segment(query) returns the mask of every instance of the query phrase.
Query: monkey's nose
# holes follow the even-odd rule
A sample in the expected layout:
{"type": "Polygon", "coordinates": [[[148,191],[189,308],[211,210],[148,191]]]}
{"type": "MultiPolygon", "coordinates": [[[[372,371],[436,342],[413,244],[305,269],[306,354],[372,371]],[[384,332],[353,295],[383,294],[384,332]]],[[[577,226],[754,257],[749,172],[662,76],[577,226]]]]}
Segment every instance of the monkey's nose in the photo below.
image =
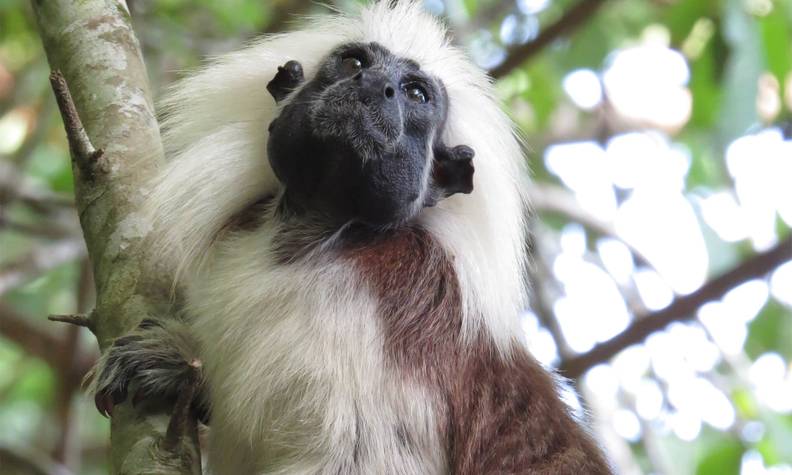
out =
{"type": "Polygon", "coordinates": [[[369,98],[366,100],[371,100],[382,99],[391,100],[396,97],[396,88],[387,76],[375,73],[365,73],[360,71],[351,78],[356,82],[363,92],[363,96],[369,98]]]}

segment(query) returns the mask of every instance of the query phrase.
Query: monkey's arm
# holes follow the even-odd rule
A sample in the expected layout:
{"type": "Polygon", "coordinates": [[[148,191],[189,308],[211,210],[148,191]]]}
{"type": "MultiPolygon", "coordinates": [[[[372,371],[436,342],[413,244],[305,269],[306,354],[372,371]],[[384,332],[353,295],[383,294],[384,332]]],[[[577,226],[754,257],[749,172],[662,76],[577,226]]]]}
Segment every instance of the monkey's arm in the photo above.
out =
{"type": "Polygon", "coordinates": [[[276,102],[282,101],[286,96],[297,88],[304,80],[303,68],[299,62],[292,60],[278,67],[278,71],[273,79],[267,85],[267,89],[274,98],[276,102]]]}
{"type": "Polygon", "coordinates": [[[132,394],[132,404],[143,402],[151,403],[161,402],[168,403],[174,402],[180,394],[187,390],[187,385],[197,384],[193,406],[196,415],[203,423],[208,421],[208,400],[206,386],[200,374],[200,361],[198,357],[197,344],[184,322],[171,319],[165,320],[144,319],[134,331],[115,340],[99,361],[93,375],[90,390],[94,394],[96,407],[104,415],[110,415],[115,405],[122,403],[132,394]]]}

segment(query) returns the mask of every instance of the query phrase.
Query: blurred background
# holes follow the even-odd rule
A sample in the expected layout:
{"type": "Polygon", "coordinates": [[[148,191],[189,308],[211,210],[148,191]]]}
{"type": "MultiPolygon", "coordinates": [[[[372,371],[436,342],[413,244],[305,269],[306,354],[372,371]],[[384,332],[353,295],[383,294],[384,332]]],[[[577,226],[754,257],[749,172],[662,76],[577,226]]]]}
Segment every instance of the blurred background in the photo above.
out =
{"type": "MultiPolygon", "coordinates": [[[[593,426],[620,474],[726,475],[792,474],[792,264],[789,260],[792,190],[792,0],[424,0],[425,7],[447,23],[457,43],[494,76],[498,94],[526,140],[536,217],[532,224],[532,299],[523,317],[526,338],[537,358],[569,378],[566,401],[593,426]]],[[[79,382],[98,354],[95,339],[85,330],[46,321],[48,315],[90,311],[93,301],[91,278],[72,197],[73,186],[67,144],[47,78],[49,71],[27,0],[0,0],[0,473],[75,474],[105,473],[109,424],[82,393],[79,382]]],[[[233,50],[257,35],[288,29],[295,16],[354,9],[355,0],[329,0],[323,5],[303,0],[127,0],[156,94],[207,56],[233,50]]]]}

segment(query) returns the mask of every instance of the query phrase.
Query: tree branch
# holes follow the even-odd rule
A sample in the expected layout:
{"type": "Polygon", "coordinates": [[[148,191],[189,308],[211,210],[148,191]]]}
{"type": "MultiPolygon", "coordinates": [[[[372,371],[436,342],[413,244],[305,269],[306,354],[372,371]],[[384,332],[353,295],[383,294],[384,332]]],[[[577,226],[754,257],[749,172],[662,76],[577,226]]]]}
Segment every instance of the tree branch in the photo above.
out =
{"type": "Polygon", "coordinates": [[[65,467],[47,458],[46,454],[41,453],[30,449],[24,449],[17,447],[12,447],[4,445],[0,445],[0,467],[4,468],[4,473],[36,475],[70,475],[73,473],[65,467]]]}
{"type": "MultiPolygon", "coordinates": [[[[126,5],[123,0],[32,0],[42,40],[51,68],[62,73],[53,75],[53,89],[58,99],[71,149],[75,182],[76,205],[93,270],[97,300],[91,319],[101,348],[106,348],[112,340],[133,328],[146,316],[166,316],[170,314],[169,288],[172,278],[147,257],[141,243],[150,225],[138,209],[145,198],[144,185],[164,158],[145,68],[126,5]],[[100,148],[105,152],[100,158],[95,150],[100,148]]],[[[132,474],[155,473],[160,475],[194,473],[200,462],[193,457],[198,451],[197,444],[187,448],[188,438],[173,451],[165,451],[159,445],[165,434],[161,414],[151,414],[128,403],[116,407],[111,424],[111,465],[113,473],[132,474]]]]}
{"type": "Polygon", "coordinates": [[[9,163],[0,162],[0,205],[5,207],[15,201],[19,201],[38,213],[48,215],[63,209],[73,208],[74,204],[73,200],[36,187],[26,181],[25,177],[18,173],[18,168],[9,163]]]}
{"type": "Polygon", "coordinates": [[[523,45],[512,48],[503,62],[489,72],[491,77],[497,79],[505,76],[510,72],[538,53],[544,48],[560,37],[570,33],[582,25],[597,12],[607,0],[582,0],[573,7],[554,23],[548,26],[533,40],[523,45]]]}
{"type": "Polygon", "coordinates": [[[51,321],[55,322],[66,323],[78,327],[83,327],[89,330],[93,333],[96,332],[92,321],[90,317],[82,314],[70,314],[68,315],[51,315],[47,318],[51,321]]]}
{"type": "Polygon", "coordinates": [[[560,215],[570,220],[580,224],[589,231],[597,235],[615,238],[623,242],[630,250],[638,264],[650,266],[649,262],[641,252],[629,243],[620,238],[612,224],[596,218],[590,213],[583,209],[575,197],[563,188],[558,186],[534,183],[530,192],[530,204],[538,212],[560,215]]]}
{"type": "Polygon", "coordinates": [[[96,149],[87,134],[84,128],[65,79],[60,71],[56,70],[51,73],[49,78],[65,127],[68,141],[74,160],[86,175],[90,175],[104,153],[102,149],[96,149]]]}
{"type": "Polygon", "coordinates": [[[609,359],[627,347],[641,342],[651,334],[664,328],[672,322],[695,319],[697,310],[705,303],[720,298],[733,288],[749,280],[763,277],[784,262],[792,258],[792,237],[788,237],[773,248],[765,252],[757,254],[739,264],[731,270],[710,281],[691,294],[679,297],[669,306],[659,311],[642,316],[637,316],[626,330],[609,340],[596,346],[588,352],[563,362],[558,370],[566,377],[578,378],[588,369],[609,359]]]}
{"type": "Polygon", "coordinates": [[[0,295],[16,288],[39,276],[45,272],[56,267],[84,256],[86,251],[84,243],[77,238],[63,240],[50,245],[38,247],[28,254],[17,260],[7,264],[4,268],[0,269],[0,295]]]}
{"type": "Polygon", "coordinates": [[[6,217],[0,211],[0,230],[5,230],[26,235],[33,238],[54,239],[63,239],[78,234],[72,229],[67,229],[55,222],[43,223],[25,223],[12,220],[6,217]]]}

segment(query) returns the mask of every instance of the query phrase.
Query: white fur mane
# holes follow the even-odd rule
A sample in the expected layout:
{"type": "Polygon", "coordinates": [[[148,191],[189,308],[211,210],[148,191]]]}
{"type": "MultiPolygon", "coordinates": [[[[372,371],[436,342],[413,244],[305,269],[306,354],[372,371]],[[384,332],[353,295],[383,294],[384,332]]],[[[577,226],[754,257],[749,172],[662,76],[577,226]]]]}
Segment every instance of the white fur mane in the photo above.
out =
{"type": "Polygon", "coordinates": [[[525,303],[524,290],[526,178],[521,151],[510,122],[498,106],[486,75],[448,42],[444,27],[414,2],[400,2],[393,8],[383,1],[364,9],[358,17],[335,15],[313,19],[300,31],[266,37],[242,50],[217,58],[198,72],[176,84],[164,103],[164,140],[168,161],[151,189],[155,252],[168,257],[183,277],[198,271],[216,236],[229,219],[263,195],[277,193],[280,187],[266,158],[267,126],[279,112],[266,87],[279,66],[292,59],[302,62],[307,80],[313,77],[320,60],[336,46],[351,41],[378,42],[395,54],[416,60],[424,70],[444,81],[451,107],[443,137],[450,146],[465,144],[475,149],[474,192],[469,195],[456,195],[421,213],[418,220],[441,242],[454,260],[464,299],[463,336],[470,339],[482,329],[488,330],[499,347],[504,349],[519,335],[518,316],[525,303]]]}

